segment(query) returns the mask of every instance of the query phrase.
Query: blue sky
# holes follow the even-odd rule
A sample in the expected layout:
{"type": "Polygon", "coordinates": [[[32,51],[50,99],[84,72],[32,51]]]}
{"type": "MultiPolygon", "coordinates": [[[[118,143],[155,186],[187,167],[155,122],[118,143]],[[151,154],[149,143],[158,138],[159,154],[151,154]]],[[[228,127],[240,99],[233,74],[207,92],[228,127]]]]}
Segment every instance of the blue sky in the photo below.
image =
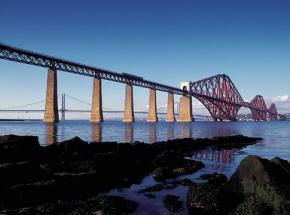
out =
{"type": "MultiPolygon", "coordinates": [[[[225,73],[229,75],[245,100],[250,100],[257,94],[262,94],[268,103],[275,101],[281,112],[288,111],[290,107],[289,97],[290,93],[290,2],[285,0],[265,1],[246,0],[240,1],[209,1],[205,0],[201,1],[150,1],[131,1],[127,0],[117,1],[108,0],[104,1],[57,1],[53,0],[47,1],[21,1],[12,0],[0,2],[0,12],[1,42],[28,49],[120,72],[126,72],[138,75],[148,79],[179,87],[179,82],[183,80],[197,80],[220,73],[225,73]]],[[[0,107],[24,104],[44,99],[45,95],[46,73],[45,69],[0,60],[0,107]]],[[[92,83],[90,78],[59,72],[59,93],[65,93],[84,100],[90,102],[92,83]]],[[[104,106],[119,109],[123,108],[124,86],[120,84],[104,81],[103,87],[104,95],[104,106]]],[[[134,88],[135,109],[144,109],[148,103],[148,89],[134,88]]],[[[166,103],[167,94],[158,93],[158,106],[163,107],[166,103]]],[[[204,111],[198,103],[194,102],[196,112],[204,111]]],[[[71,106],[78,106],[71,101],[71,106]]]]}

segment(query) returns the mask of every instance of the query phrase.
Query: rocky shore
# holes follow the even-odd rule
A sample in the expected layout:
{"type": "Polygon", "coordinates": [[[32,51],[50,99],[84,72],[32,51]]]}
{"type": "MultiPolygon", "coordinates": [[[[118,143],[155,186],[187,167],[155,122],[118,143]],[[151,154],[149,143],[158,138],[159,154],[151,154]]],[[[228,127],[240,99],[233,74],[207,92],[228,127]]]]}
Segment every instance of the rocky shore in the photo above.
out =
{"type": "MultiPolygon", "coordinates": [[[[140,195],[145,195],[153,199],[155,190],[170,189],[179,185],[188,186],[187,206],[191,214],[227,214],[231,212],[237,214],[261,214],[255,210],[277,214],[286,214],[289,209],[289,196],[290,166],[287,161],[277,158],[270,161],[253,156],[249,156],[243,160],[234,175],[228,180],[225,176],[218,174],[201,176],[208,182],[200,184],[196,184],[186,179],[166,182],[167,179],[173,179],[179,176],[193,173],[204,167],[204,163],[184,158],[194,151],[205,148],[241,148],[254,143],[260,139],[241,136],[218,137],[211,139],[179,139],[151,144],[137,142],[130,144],[113,142],[103,143],[96,142],[88,143],[76,137],[69,140],[45,146],[40,146],[37,137],[31,136],[20,136],[9,135],[0,137],[0,214],[108,214],[113,215],[133,212],[138,207],[138,203],[118,196],[105,196],[101,194],[114,188],[128,187],[133,183],[138,183],[147,175],[151,174],[157,183],[154,187],[149,187],[139,191],[140,195]]],[[[173,213],[183,210],[186,205],[181,202],[178,196],[168,195],[164,197],[164,206],[173,213]]]]}

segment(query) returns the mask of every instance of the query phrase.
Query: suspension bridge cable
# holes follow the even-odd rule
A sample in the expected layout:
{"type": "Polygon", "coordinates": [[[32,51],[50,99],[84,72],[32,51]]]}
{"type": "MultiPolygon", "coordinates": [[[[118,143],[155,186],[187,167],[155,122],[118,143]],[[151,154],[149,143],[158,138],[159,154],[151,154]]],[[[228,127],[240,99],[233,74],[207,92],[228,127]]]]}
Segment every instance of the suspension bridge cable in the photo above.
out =
{"type": "Polygon", "coordinates": [[[79,102],[87,105],[91,106],[91,103],[85,101],[81,99],[71,96],[67,94],[65,94],[67,97],[71,99],[79,102]]]}
{"type": "Polygon", "coordinates": [[[46,100],[41,100],[36,102],[35,102],[23,105],[11,106],[12,107],[0,108],[3,110],[7,110],[20,108],[29,106],[41,103],[45,101],[46,100]]]}
{"type": "MultiPolygon", "coordinates": [[[[67,94],[65,94],[67,97],[71,99],[87,105],[91,106],[92,104],[83,100],[67,94]]],[[[104,109],[110,110],[113,111],[120,111],[117,109],[104,107],[104,109]]]]}

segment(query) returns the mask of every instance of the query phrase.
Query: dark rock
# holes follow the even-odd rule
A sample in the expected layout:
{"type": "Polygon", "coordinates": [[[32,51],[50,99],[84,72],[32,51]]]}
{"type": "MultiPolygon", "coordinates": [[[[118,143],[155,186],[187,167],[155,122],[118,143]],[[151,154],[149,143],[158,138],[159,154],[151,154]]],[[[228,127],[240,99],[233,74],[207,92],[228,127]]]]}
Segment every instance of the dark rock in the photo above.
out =
{"type": "MultiPolygon", "coordinates": [[[[77,137],[44,147],[40,146],[36,137],[22,137],[10,135],[0,137],[0,164],[0,173],[1,177],[0,182],[0,208],[27,207],[22,211],[14,209],[18,212],[30,214],[67,214],[72,213],[89,214],[102,211],[98,204],[104,200],[88,200],[84,198],[89,195],[107,191],[113,188],[127,187],[134,183],[138,183],[143,177],[151,172],[157,180],[161,180],[195,172],[204,166],[201,162],[185,159],[184,156],[193,150],[216,145],[223,146],[221,139],[214,140],[206,139],[195,139],[189,138],[151,144],[138,143],[128,144],[106,143],[93,143],[89,144],[77,137]],[[16,163],[5,164],[7,161],[16,163]],[[25,161],[23,164],[18,161],[25,161]]],[[[158,184],[142,192],[150,198],[154,196],[149,193],[164,189],[172,189],[180,185],[187,186],[192,184],[191,180],[185,179],[158,184]]],[[[246,146],[241,137],[232,137],[226,139],[224,146],[234,146],[233,142],[241,142],[240,146],[246,146]]],[[[223,176],[216,176],[208,179],[208,184],[212,186],[224,183],[223,176]]],[[[276,166],[280,166],[279,171],[285,173],[286,163],[276,159],[276,166]]],[[[286,208],[287,204],[280,206],[286,208]]]]}
{"type": "Polygon", "coordinates": [[[80,199],[75,199],[61,200],[53,201],[33,207],[29,207],[14,209],[10,209],[0,210],[0,214],[21,214],[25,215],[38,214],[42,215],[47,214],[64,214],[73,215],[80,214],[89,215],[93,214],[102,215],[120,215],[125,213],[129,213],[134,211],[138,205],[136,202],[130,201],[118,196],[100,196],[85,199],[84,198],[80,199]]]}
{"type": "Polygon", "coordinates": [[[173,181],[170,183],[173,184],[187,186],[191,185],[193,183],[190,179],[186,178],[182,179],[181,179],[173,181]]]}
{"type": "Polygon", "coordinates": [[[138,207],[138,203],[133,201],[127,200],[121,197],[117,196],[103,196],[105,197],[101,197],[99,203],[98,202],[99,213],[105,215],[109,214],[110,215],[120,215],[124,213],[130,213],[134,211],[138,207]]]}
{"type": "Polygon", "coordinates": [[[51,175],[56,172],[60,172],[79,173],[96,171],[96,166],[94,161],[81,161],[69,162],[65,162],[61,161],[63,162],[56,162],[52,163],[42,164],[41,167],[46,173],[51,175]]]}
{"type": "Polygon", "coordinates": [[[51,144],[47,146],[41,148],[42,156],[42,163],[52,162],[69,161],[73,161],[88,160],[92,157],[90,157],[89,148],[88,146],[89,144],[78,137],[74,137],[74,138],[58,143],[51,144]]]}
{"type": "Polygon", "coordinates": [[[255,215],[271,215],[273,212],[274,211],[270,208],[264,203],[257,199],[256,198],[256,197],[251,195],[246,198],[245,197],[245,201],[238,205],[234,212],[235,215],[250,215],[248,214],[255,215]]]}
{"type": "Polygon", "coordinates": [[[279,169],[280,167],[283,173],[281,174],[283,174],[284,172],[287,182],[290,176],[290,166],[289,162],[285,160],[278,157],[274,157],[276,158],[271,159],[271,162],[279,166],[279,169]]]}
{"type": "Polygon", "coordinates": [[[290,164],[285,160],[275,158],[271,161],[256,156],[250,155],[243,159],[235,172],[230,179],[231,184],[235,186],[240,192],[247,194],[256,192],[258,186],[263,186],[267,184],[270,184],[278,188],[280,185],[289,185],[290,181],[284,178],[288,179],[289,175],[288,170],[287,170],[290,166],[290,164]]]}
{"type": "Polygon", "coordinates": [[[181,180],[177,180],[170,182],[162,183],[158,183],[152,186],[147,187],[138,191],[138,193],[155,192],[157,192],[163,190],[168,190],[176,188],[178,185],[187,186],[191,185],[193,182],[189,179],[179,179],[181,180]]]}
{"type": "Polygon", "coordinates": [[[22,162],[1,164],[0,167],[0,173],[1,177],[0,182],[0,187],[4,187],[13,185],[18,184],[30,183],[30,182],[38,180],[42,176],[43,172],[38,163],[29,161],[20,161],[22,162]]]}
{"type": "Polygon", "coordinates": [[[165,206],[169,211],[173,212],[177,212],[182,210],[183,209],[183,205],[182,201],[180,201],[178,196],[168,194],[164,197],[163,202],[165,206]]]}
{"type": "Polygon", "coordinates": [[[93,172],[74,173],[62,172],[58,172],[53,174],[53,178],[56,180],[57,184],[60,188],[61,192],[64,193],[65,198],[66,197],[71,196],[81,196],[91,194],[101,190],[102,188],[100,184],[98,184],[98,179],[97,175],[95,171],[91,171],[93,172]]]}
{"type": "Polygon", "coordinates": [[[152,198],[151,199],[156,197],[154,194],[150,193],[145,193],[144,196],[148,198],[152,198]]]}
{"type": "Polygon", "coordinates": [[[93,154],[97,153],[101,153],[116,152],[117,151],[118,143],[116,142],[93,142],[88,145],[89,149],[89,151],[93,154]]]}
{"type": "Polygon", "coordinates": [[[237,208],[243,208],[243,205],[251,205],[251,207],[263,205],[267,205],[268,209],[266,210],[272,210],[276,214],[286,214],[290,211],[286,211],[290,206],[289,199],[290,201],[290,187],[289,172],[288,172],[290,165],[287,161],[279,158],[276,158],[271,161],[255,156],[247,156],[240,164],[236,171],[230,179],[230,183],[234,191],[242,195],[246,199],[252,195],[257,202],[262,204],[257,204],[254,202],[249,202],[250,200],[241,203],[241,205],[237,208]]]}
{"type": "Polygon", "coordinates": [[[98,178],[96,172],[76,173],[58,172],[54,173],[50,180],[39,181],[25,184],[20,184],[5,188],[1,189],[0,203],[7,207],[15,207],[41,204],[47,202],[52,201],[58,199],[63,199],[84,197],[101,191],[103,188],[103,184],[98,184],[98,178]]]}
{"type": "Polygon", "coordinates": [[[153,168],[162,167],[166,167],[164,166],[170,167],[174,167],[178,166],[182,163],[183,165],[184,159],[184,158],[182,154],[174,152],[167,151],[163,151],[165,152],[162,152],[156,157],[152,163],[153,168]]]}
{"type": "Polygon", "coordinates": [[[50,201],[56,198],[60,198],[62,193],[61,194],[61,189],[62,188],[57,185],[56,180],[49,180],[45,181],[40,181],[31,183],[14,185],[8,188],[4,189],[1,190],[0,200],[1,206],[6,208],[23,207],[29,205],[36,205],[45,202],[50,201]]]}
{"type": "Polygon", "coordinates": [[[233,197],[231,196],[230,198],[230,195],[227,190],[227,185],[225,184],[216,185],[207,183],[197,184],[193,183],[195,184],[190,185],[189,190],[187,196],[187,201],[188,209],[190,214],[202,214],[206,215],[227,214],[229,213],[229,207],[230,203],[229,199],[233,197]]]}
{"type": "Polygon", "coordinates": [[[250,144],[253,144],[260,140],[262,140],[262,138],[246,137],[248,136],[239,135],[236,135],[232,136],[228,136],[214,137],[212,140],[214,145],[218,146],[219,147],[225,148],[230,147],[240,148],[250,144]]]}
{"type": "Polygon", "coordinates": [[[200,176],[201,179],[206,180],[208,180],[206,181],[210,184],[215,184],[217,185],[222,184],[227,182],[227,177],[225,175],[217,173],[213,173],[211,174],[204,174],[200,176]]]}
{"type": "Polygon", "coordinates": [[[170,152],[166,151],[161,153],[153,160],[152,166],[155,168],[152,174],[153,178],[157,180],[163,180],[169,178],[173,178],[181,175],[193,173],[199,169],[204,167],[204,166],[203,162],[186,159],[180,154],[175,152],[170,152]]]}
{"type": "Polygon", "coordinates": [[[88,155],[88,143],[76,136],[77,137],[72,138],[72,139],[57,143],[60,149],[61,148],[63,154],[63,158],[66,160],[83,160],[88,158],[86,158],[88,155]]]}
{"type": "Polygon", "coordinates": [[[25,136],[7,135],[3,135],[5,136],[0,136],[0,162],[3,163],[22,161],[27,161],[31,160],[35,161],[38,160],[39,156],[40,146],[38,141],[38,137],[34,136],[25,136]]]}
{"type": "Polygon", "coordinates": [[[167,183],[169,184],[162,183],[158,183],[152,186],[148,187],[147,187],[138,191],[138,193],[154,192],[159,192],[157,191],[166,190],[173,189],[177,186],[174,184],[167,183]]]}

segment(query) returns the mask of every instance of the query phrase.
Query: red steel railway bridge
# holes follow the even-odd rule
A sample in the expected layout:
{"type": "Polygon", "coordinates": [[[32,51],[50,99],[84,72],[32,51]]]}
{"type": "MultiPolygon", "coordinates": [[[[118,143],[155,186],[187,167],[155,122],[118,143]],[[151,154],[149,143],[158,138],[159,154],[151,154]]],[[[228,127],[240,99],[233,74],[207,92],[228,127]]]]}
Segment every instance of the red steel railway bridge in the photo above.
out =
{"type": "Polygon", "coordinates": [[[202,80],[181,82],[180,88],[146,80],[141,77],[126,73],[119,73],[91,66],[46,55],[14,47],[0,43],[0,59],[6,60],[47,68],[48,70],[47,81],[46,100],[44,118],[44,122],[59,122],[58,110],[57,77],[57,70],[93,77],[92,103],[91,112],[91,122],[103,122],[102,93],[102,79],[126,84],[125,89],[124,113],[123,122],[132,122],[135,120],[134,116],[133,93],[133,86],[143,87],[149,89],[149,108],[147,122],[154,122],[158,121],[156,104],[156,91],[162,91],[168,93],[166,121],[171,122],[175,122],[174,103],[174,95],[180,95],[178,122],[192,122],[192,97],[198,99],[207,109],[215,121],[221,121],[226,120],[235,121],[239,110],[242,107],[250,108],[254,121],[266,120],[267,116],[271,120],[277,120],[278,114],[274,102],[268,109],[262,95],[255,96],[251,102],[245,102],[232,81],[227,75],[223,74],[216,75],[202,80]]]}

